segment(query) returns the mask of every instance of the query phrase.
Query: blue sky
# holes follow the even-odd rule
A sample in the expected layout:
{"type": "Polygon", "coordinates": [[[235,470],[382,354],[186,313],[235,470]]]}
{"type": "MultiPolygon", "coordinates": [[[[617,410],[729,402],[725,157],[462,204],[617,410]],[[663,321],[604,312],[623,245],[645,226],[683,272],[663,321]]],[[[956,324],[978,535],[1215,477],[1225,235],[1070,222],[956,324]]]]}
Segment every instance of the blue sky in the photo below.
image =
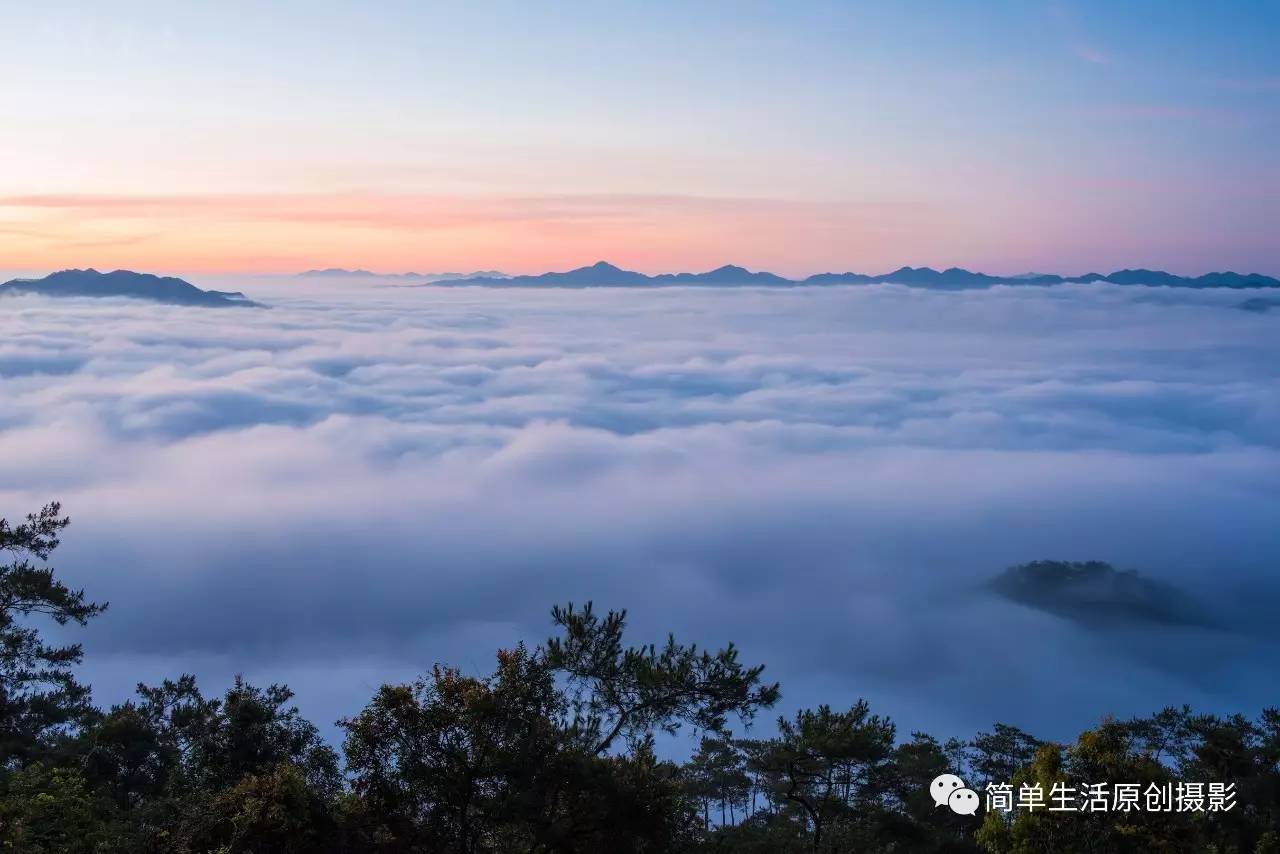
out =
{"type": "Polygon", "coordinates": [[[609,259],[651,271],[708,267],[730,261],[795,273],[953,263],[1010,273],[1049,268],[1069,272],[1145,264],[1191,273],[1224,268],[1280,273],[1272,232],[1280,218],[1279,61],[1272,45],[1280,19],[1277,4],[1128,3],[802,4],[764,3],[534,4],[327,3],[87,4],[6,4],[0,55],[0,108],[19,131],[0,139],[0,254],[10,267],[149,266],[172,270],[286,270],[332,264],[380,269],[505,267],[517,272],[609,259]]]}

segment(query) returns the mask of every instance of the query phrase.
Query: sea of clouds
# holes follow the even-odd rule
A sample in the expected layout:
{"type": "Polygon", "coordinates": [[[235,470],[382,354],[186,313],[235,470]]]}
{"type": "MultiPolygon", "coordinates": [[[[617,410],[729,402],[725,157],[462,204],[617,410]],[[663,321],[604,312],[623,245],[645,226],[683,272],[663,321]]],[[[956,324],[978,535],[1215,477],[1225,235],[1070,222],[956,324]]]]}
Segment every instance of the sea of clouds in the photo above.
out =
{"type": "Polygon", "coordinates": [[[824,700],[838,706],[863,697],[906,727],[962,737],[999,720],[1061,738],[1106,716],[1148,713],[1170,702],[1251,714],[1273,702],[1280,586],[1280,316],[1238,311],[1243,294],[1094,285],[943,293],[893,286],[773,289],[544,290],[388,287],[195,277],[201,286],[244,290],[270,309],[181,308],[124,301],[7,298],[0,302],[0,513],[12,518],[56,498],[74,518],[55,563],[69,581],[112,603],[104,618],[71,633],[85,642],[85,675],[104,704],[125,698],[136,682],[193,671],[215,692],[237,672],[256,682],[286,681],[321,726],[357,711],[382,681],[408,679],[439,661],[487,671],[496,647],[547,636],[551,604],[570,600],[629,609],[635,640],[661,640],[667,631],[711,647],[731,640],[783,684],[782,712],[824,700]],[[980,585],[1007,565],[1040,558],[1105,560],[1181,586],[1220,618],[1220,628],[1086,626],[997,599],[980,585]]]}

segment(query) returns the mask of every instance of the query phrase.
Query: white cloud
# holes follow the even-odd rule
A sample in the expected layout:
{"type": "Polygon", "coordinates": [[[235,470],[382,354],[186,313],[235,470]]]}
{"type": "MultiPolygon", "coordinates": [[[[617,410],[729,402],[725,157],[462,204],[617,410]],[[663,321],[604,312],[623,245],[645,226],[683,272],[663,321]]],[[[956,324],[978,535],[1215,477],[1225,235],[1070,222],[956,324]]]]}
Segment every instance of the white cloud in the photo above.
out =
{"type": "Polygon", "coordinates": [[[494,645],[544,635],[549,605],[569,599],[630,608],[639,633],[676,632],[709,645],[733,639],[783,681],[787,704],[865,697],[909,724],[958,735],[999,718],[1051,733],[1183,700],[1250,712],[1263,703],[1274,645],[1254,630],[1280,598],[1270,574],[1280,553],[1280,348],[1273,318],[1234,310],[1241,295],[1098,286],[940,293],[892,287],[775,290],[552,291],[340,288],[262,280],[233,285],[273,304],[272,311],[207,311],[121,302],[3,300],[0,314],[0,507],[11,516],[58,497],[75,518],[57,564],[77,584],[114,604],[87,632],[88,673],[105,699],[119,698],[137,679],[127,665],[290,680],[321,721],[357,710],[381,678],[399,678],[438,659],[485,668],[494,645]],[[1095,633],[988,598],[974,588],[1006,564],[1044,557],[1105,559],[1183,584],[1228,617],[1233,630],[1213,633],[1150,629],[1125,639],[1095,633]],[[347,690],[322,683],[327,661],[354,675],[347,690]]]}

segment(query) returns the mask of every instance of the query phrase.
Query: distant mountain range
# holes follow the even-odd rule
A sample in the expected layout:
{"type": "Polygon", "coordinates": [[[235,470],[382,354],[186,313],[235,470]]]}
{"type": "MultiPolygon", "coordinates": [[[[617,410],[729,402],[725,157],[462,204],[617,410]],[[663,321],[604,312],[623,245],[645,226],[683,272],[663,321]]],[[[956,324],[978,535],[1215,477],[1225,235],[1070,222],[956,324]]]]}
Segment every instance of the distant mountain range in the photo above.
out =
{"type": "Polygon", "coordinates": [[[440,285],[463,286],[622,287],[676,285],[752,285],[781,286],[889,283],[934,289],[955,290],[982,288],[998,285],[1052,285],[1076,283],[1103,282],[1125,285],[1146,285],[1193,288],[1280,288],[1280,280],[1265,275],[1218,272],[1195,277],[1180,276],[1162,271],[1127,269],[1106,274],[1090,273],[1080,276],[1032,273],[1013,276],[994,276],[953,267],[940,271],[925,267],[903,267],[889,273],[870,275],[852,272],[818,274],[802,279],[789,279],[767,272],[753,272],[739,266],[727,265],[705,273],[683,273],[650,275],[622,269],[603,261],[565,272],[499,277],[480,275],[440,281],[440,285]]]}
{"type": "Polygon", "coordinates": [[[73,269],[53,273],[41,279],[15,279],[0,285],[0,294],[34,294],[56,297],[126,297],[178,305],[218,307],[255,307],[259,305],[249,300],[241,293],[201,289],[181,279],[122,270],[105,273],[92,269],[79,270],[73,269]]]}
{"type": "Polygon", "coordinates": [[[492,279],[506,279],[505,274],[494,270],[476,271],[469,273],[452,272],[422,273],[413,272],[381,274],[362,269],[327,268],[307,271],[297,274],[299,277],[310,278],[349,279],[355,278],[423,282],[429,282],[479,278],[492,279]]]}
{"type": "MultiPolygon", "coordinates": [[[[954,268],[941,271],[907,267],[877,276],[850,272],[820,274],[797,280],[729,265],[704,273],[644,274],[601,262],[571,271],[509,277],[489,270],[479,274],[376,274],[360,270],[314,270],[298,275],[306,277],[339,278],[409,279],[412,286],[571,287],[736,286],[749,285],[783,287],[817,285],[893,283],[915,287],[946,290],[961,290],[1003,285],[1054,285],[1075,283],[1106,282],[1123,285],[1151,285],[1190,288],[1280,288],[1280,280],[1260,274],[1212,273],[1197,277],[1184,277],[1165,272],[1138,269],[1070,277],[1048,274],[1029,274],[1001,277],[954,268]],[[452,278],[429,280],[428,276],[447,276],[452,278]]],[[[181,279],[122,270],[105,273],[92,269],[59,271],[38,279],[16,279],[0,284],[0,295],[26,293],[57,297],[126,297],[170,304],[214,307],[259,306],[240,293],[201,289],[181,279]]],[[[1259,297],[1240,303],[1240,308],[1258,313],[1280,306],[1280,300],[1259,297]]]]}

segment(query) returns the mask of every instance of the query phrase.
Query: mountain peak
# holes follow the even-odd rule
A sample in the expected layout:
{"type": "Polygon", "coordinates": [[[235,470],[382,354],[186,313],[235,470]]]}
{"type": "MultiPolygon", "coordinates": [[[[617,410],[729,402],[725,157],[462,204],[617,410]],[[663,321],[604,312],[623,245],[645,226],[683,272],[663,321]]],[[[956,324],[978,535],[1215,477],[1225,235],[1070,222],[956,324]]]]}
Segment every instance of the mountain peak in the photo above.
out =
{"type": "Polygon", "coordinates": [[[979,289],[994,286],[1047,286],[1101,281],[1113,284],[1198,288],[1280,288],[1280,280],[1259,274],[1211,273],[1197,277],[1181,276],[1162,271],[1135,269],[1120,270],[1107,275],[1093,273],[1071,277],[1048,273],[1008,275],[992,275],[952,266],[940,271],[933,268],[904,266],[888,273],[869,275],[853,272],[816,274],[801,280],[788,279],[766,271],[753,272],[741,266],[726,264],[704,273],[679,272],[650,275],[623,269],[603,260],[568,271],[500,278],[486,275],[475,275],[447,282],[451,285],[577,287],[667,285],[770,286],[861,284],[885,283],[943,290],[979,289]]]}
{"type": "Polygon", "coordinates": [[[181,279],[125,270],[117,270],[104,274],[92,268],[62,270],[39,279],[16,279],[0,285],[0,294],[34,294],[53,297],[126,297],[170,304],[200,306],[253,306],[257,304],[230,293],[203,290],[181,279]]]}

